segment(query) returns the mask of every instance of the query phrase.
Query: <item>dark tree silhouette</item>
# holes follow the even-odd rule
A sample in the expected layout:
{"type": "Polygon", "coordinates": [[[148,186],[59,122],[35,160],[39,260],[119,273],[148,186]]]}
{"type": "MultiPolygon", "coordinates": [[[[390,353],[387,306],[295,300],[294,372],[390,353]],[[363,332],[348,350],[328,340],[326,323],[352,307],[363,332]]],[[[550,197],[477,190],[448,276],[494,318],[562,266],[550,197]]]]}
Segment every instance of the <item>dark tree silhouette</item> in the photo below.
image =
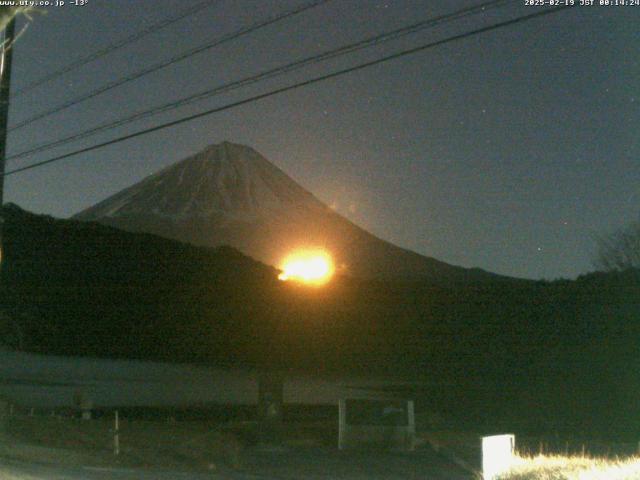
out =
{"type": "Polygon", "coordinates": [[[621,271],[629,269],[640,269],[640,219],[626,227],[622,228],[607,236],[597,239],[598,247],[595,261],[595,265],[598,269],[606,271],[621,271]]]}

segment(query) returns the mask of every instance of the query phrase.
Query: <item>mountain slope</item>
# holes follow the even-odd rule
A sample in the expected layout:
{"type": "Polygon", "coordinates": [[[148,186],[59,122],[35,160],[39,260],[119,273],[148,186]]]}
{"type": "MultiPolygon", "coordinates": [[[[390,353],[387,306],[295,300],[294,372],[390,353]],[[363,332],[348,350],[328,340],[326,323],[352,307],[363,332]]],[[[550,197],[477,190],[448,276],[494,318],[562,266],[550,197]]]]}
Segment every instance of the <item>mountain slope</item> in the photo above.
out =
{"type": "Polygon", "coordinates": [[[382,281],[338,277],[320,289],[277,280],[277,271],[230,249],[196,247],[148,234],[130,233],[95,223],[53,219],[6,205],[0,215],[4,219],[0,290],[0,337],[17,323],[22,334],[21,348],[38,353],[206,363],[221,367],[274,369],[326,375],[379,375],[425,381],[430,385],[419,400],[448,416],[460,415],[464,421],[501,430],[530,427],[548,431],[594,428],[609,436],[615,430],[637,440],[640,429],[635,403],[640,393],[640,382],[637,377],[639,331],[640,271],[595,274],[573,281],[543,282],[512,281],[441,285],[425,281],[382,281]]]}
{"type": "Polygon", "coordinates": [[[77,214],[74,218],[85,221],[94,221],[130,231],[151,233],[201,246],[229,245],[263,262],[277,267],[288,253],[298,248],[310,247],[327,249],[333,256],[339,272],[360,277],[427,277],[435,281],[483,280],[498,277],[478,269],[464,269],[403,249],[374,236],[333,211],[254,150],[245,146],[223,142],[155,173],[138,183],[77,214]]]}

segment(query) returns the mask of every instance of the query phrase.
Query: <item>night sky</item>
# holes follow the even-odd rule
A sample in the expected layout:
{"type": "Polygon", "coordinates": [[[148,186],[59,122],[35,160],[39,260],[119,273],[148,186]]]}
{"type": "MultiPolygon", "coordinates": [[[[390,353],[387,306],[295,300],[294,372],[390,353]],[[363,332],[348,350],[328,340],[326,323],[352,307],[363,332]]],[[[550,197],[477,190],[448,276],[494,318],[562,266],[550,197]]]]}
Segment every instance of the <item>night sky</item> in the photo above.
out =
{"type": "MultiPolygon", "coordinates": [[[[576,276],[591,270],[596,238],[640,218],[640,7],[596,6],[575,8],[455,42],[40,168],[6,178],[5,200],[35,212],[66,218],[168,165],[223,139],[252,146],[327,204],[367,230],[398,245],[450,263],[519,277],[551,279],[576,276]]],[[[9,134],[9,155],[112,119],[363,38],[480,2],[396,0],[380,1],[335,0],[119,88],[9,134]]],[[[221,0],[209,8],[13,100],[9,117],[12,124],[127,74],[305,1],[221,0]]],[[[46,15],[37,15],[15,45],[12,91],[192,4],[194,0],[89,0],[87,6],[50,7],[46,15]]],[[[8,162],[8,170],[136,130],[414,46],[539,10],[518,0],[508,6],[430,30],[148,119],[36,156],[8,162]]]]}

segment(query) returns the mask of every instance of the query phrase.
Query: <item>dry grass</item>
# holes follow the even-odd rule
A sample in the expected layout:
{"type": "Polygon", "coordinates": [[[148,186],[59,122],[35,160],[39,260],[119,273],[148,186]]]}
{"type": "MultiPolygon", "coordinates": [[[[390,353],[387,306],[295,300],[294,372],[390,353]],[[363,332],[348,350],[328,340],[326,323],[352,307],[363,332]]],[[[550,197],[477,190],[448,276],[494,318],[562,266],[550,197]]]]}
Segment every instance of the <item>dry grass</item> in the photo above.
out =
{"type": "Polygon", "coordinates": [[[594,458],[579,456],[568,457],[564,456],[539,455],[530,457],[518,456],[514,465],[509,472],[497,477],[501,480],[640,480],[640,457],[634,457],[623,459],[616,459],[594,458]]]}
{"type": "MultiPolygon", "coordinates": [[[[632,456],[633,445],[623,444],[610,444],[607,449],[605,445],[589,443],[587,447],[603,452],[597,455],[591,455],[582,453],[570,454],[525,454],[521,452],[516,458],[515,464],[509,472],[500,476],[499,480],[640,480],[640,456],[632,456]],[[620,456],[614,457],[605,452],[616,451],[620,456]]],[[[433,449],[443,454],[458,465],[470,472],[479,473],[477,462],[480,454],[479,434],[450,431],[429,431],[418,434],[418,443],[430,445],[433,449]]],[[[531,448],[523,451],[532,451],[531,448]]]]}

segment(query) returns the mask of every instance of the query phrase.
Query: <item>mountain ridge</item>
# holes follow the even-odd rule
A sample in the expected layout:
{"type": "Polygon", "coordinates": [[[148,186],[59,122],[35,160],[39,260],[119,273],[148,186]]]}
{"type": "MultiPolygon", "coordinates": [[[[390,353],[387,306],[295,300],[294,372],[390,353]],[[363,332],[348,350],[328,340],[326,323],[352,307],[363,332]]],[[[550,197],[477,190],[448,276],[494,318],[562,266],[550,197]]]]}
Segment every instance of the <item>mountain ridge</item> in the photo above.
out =
{"type": "Polygon", "coordinates": [[[250,213],[257,217],[291,204],[322,210],[329,208],[289,178],[285,173],[249,147],[241,146],[224,141],[220,145],[212,145],[197,153],[162,169],[74,216],[77,219],[124,216],[134,214],[146,214],[150,212],[156,215],[177,219],[193,216],[205,216],[219,213],[252,219],[250,213]],[[170,194],[158,199],[158,193],[170,194]],[[203,178],[192,178],[198,174],[203,174],[203,178]],[[157,201],[151,206],[147,203],[157,201]]]}
{"type": "Polygon", "coordinates": [[[443,262],[394,245],[373,235],[331,209],[252,148],[228,142],[208,147],[147,177],[141,181],[76,214],[73,220],[94,221],[129,231],[151,233],[196,245],[214,247],[227,244],[267,264],[278,266],[288,252],[303,247],[327,249],[334,258],[339,272],[359,277],[374,278],[428,277],[445,281],[477,281],[506,278],[477,268],[468,269],[443,262]]]}

